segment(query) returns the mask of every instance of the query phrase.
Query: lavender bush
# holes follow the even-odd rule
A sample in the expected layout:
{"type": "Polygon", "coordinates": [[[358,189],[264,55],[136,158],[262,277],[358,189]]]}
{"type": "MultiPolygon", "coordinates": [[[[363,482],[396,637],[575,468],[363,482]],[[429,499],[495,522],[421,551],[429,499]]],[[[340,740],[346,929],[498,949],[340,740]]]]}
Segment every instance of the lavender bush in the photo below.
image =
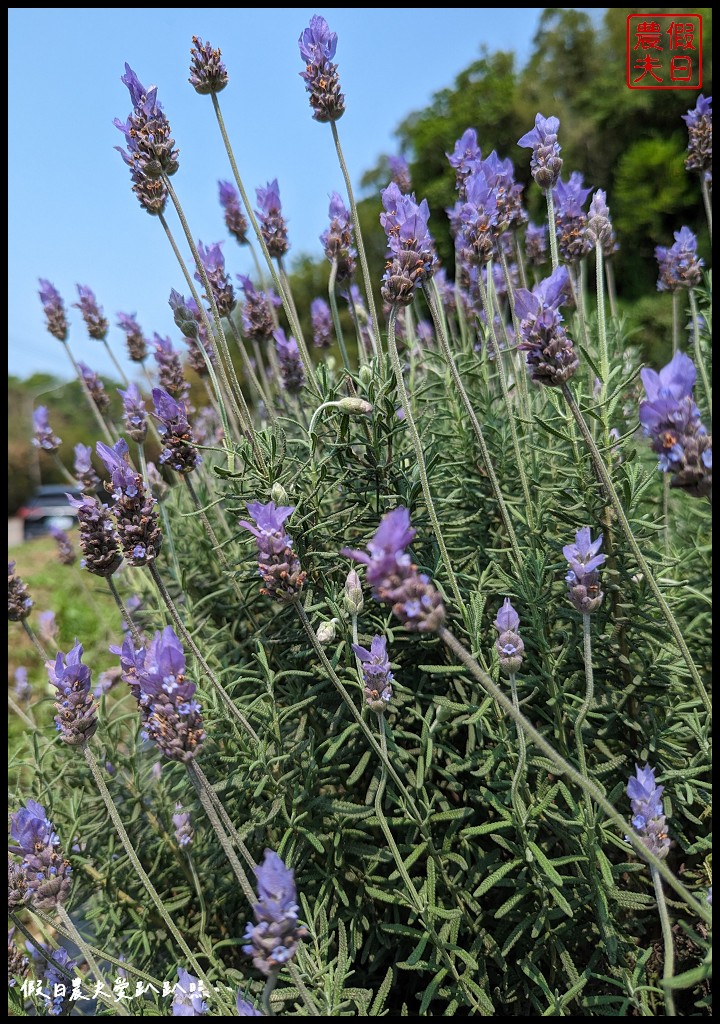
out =
{"type": "MultiPolygon", "coordinates": [[[[124,66],[129,108],[116,120],[135,197],[173,242],[177,230],[194,258],[163,286],[201,386],[192,388],[175,340],[153,332],[154,357],[134,314],[114,313],[131,361],[146,377],[124,382],[122,419],[113,423],[92,371],[77,363],[103,432],[76,447],[74,471],[85,497],[76,500],[86,592],[108,587],[118,608],[113,669],[94,687],[81,636],[63,653],[37,621],[30,585],[8,563],[9,622],[33,639],[35,658],[12,702],[25,736],[12,760],[9,856],[11,1013],[16,1015],[631,1016],[709,1015],[711,903],[709,545],[712,457],[709,343],[699,325],[711,323],[709,275],[687,224],[658,253],[661,288],[694,318],[694,346],[663,367],[641,366],[620,320],[607,318],[603,265],[616,248],[611,196],[594,189],[562,161],[562,120],[540,111],[513,153],[497,155],[470,125],[445,158],[458,190],[449,214],[457,266],[440,267],[435,240],[444,220],[413,187],[406,159],[391,157],[377,231],[386,271],[372,279],[337,127],[352,98],[341,91],[342,42],[318,14],[299,34],[299,70],[314,118],[331,134],[339,156],[338,189],[318,233],[327,261],[328,291],[299,310],[285,262],[293,244],[277,178],[249,192],[228,139],[221,107],[243,69],[226,68],[220,50],[194,36],[188,82],[223,135],[229,162],[218,170],[219,199],[230,238],[253,249],[258,275],[232,275],[233,244],[196,242],[203,230],[182,218],[182,158],[158,89],[124,66]],[[513,169],[525,161],[548,212],[547,223],[531,223],[513,169]],[[92,451],[104,466],[106,494],[99,496],[92,451]],[[146,460],[151,437],[160,448],[157,467],[146,460]]],[[[690,172],[704,171],[711,155],[710,99],[688,112],[690,172]]],[[[78,285],[79,309],[90,337],[109,345],[110,323],[88,285],[78,285]]],[[[65,345],[71,332],[62,295],[39,279],[49,331],[65,345]]],[[[56,455],[61,444],[39,406],[33,443],[56,455]]]]}

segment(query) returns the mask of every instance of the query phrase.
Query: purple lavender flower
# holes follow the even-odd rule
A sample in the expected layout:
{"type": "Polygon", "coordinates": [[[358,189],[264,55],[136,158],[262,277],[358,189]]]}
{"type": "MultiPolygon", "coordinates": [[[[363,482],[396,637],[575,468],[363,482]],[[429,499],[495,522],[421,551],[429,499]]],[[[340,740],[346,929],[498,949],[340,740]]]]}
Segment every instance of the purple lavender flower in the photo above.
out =
{"type": "Polygon", "coordinates": [[[71,868],[59,849],[60,840],[47,816],[45,808],[34,800],[28,800],[25,806],[10,816],[11,823],[10,834],[12,843],[8,852],[22,856],[21,868],[27,888],[28,899],[38,910],[52,910],[66,901],[71,887],[71,868]]]}
{"type": "Polygon", "coordinates": [[[94,403],[101,414],[108,411],[110,404],[110,400],[107,394],[103,383],[98,374],[93,371],[85,362],[78,361],[77,365],[81,375],[81,380],[94,403]]]}
{"type": "Polygon", "coordinates": [[[525,245],[526,257],[529,263],[534,266],[539,266],[543,264],[547,261],[548,234],[548,227],[546,223],[538,226],[530,222],[526,226],[525,245]]]}
{"type": "Polygon", "coordinates": [[[651,438],[651,449],[660,456],[659,467],[662,471],[672,473],[671,486],[685,489],[692,496],[710,496],[712,492],[712,439],[701,422],[699,410],[692,397],[696,371],[692,361],[685,353],[677,352],[669,364],[657,372],[647,367],[640,371],[647,398],[639,404],[639,418],[645,435],[651,438]]]}
{"type": "Polygon", "coordinates": [[[54,435],[49,423],[48,411],[45,406],[38,406],[33,414],[34,436],[32,440],[33,445],[51,454],[56,452],[62,443],[61,439],[54,435]]]}
{"type": "Polygon", "coordinates": [[[162,388],[184,401],[190,386],[184,377],[181,360],[178,352],[174,350],[170,339],[153,333],[153,343],[155,348],[154,357],[158,365],[158,376],[162,388]]]}
{"type": "Polygon", "coordinates": [[[158,525],[156,500],[147,494],[142,476],[128,464],[128,443],[121,439],[112,448],[101,442],[97,442],[97,453],[111,475],[111,486],[115,499],[113,509],[122,550],[130,565],[141,566],[156,558],[162,544],[162,535],[158,525]]]}
{"type": "Polygon", "coordinates": [[[330,224],[328,229],[321,234],[320,239],[323,245],[326,257],[330,263],[336,265],[336,281],[340,282],[352,276],[355,270],[357,251],[353,245],[353,232],[350,214],[338,192],[332,192],[329,207],[330,224]]]}
{"type": "Polygon", "coordinates": [[[8,856],[8,909],[12,910],[23,905],[27,898],[28,889],[24,871],[20,865],[10,856],[8,856]]]}
{"type": "Polygon", "coordinates": [[[8,621],[22,621],[29,616],[33,603],[27,592],[27,586],[21,578],[15,575],[15,561],[8,561],[8,621]]]}
{"type": "Polygon", "coordinates": [[[72,305],[80,310],[81,314],[91,338],[101,341],[105,340],[109,328],[109,324],[102,311],[92,290],[87,286],[76,284],[79,297],[79,302],[72,305]]]}
{"type": "Polygon", "coordinates": [[[125,334],[128,353],[129,358],[133,361],[143,363],[147,355],[147,342],[144,336],[142,329],[137,321],[135,314],[127,314],[120,311],[117,315],[117,326],[121,328],[125,334]]]}
{"type": "MultiPolygon", "coordinates": [[[[501,159],[494,149],[477,167],[473,169],[473,173],[482,173],[488,184],[495,194],[499,234],[519,226],[528,219],[522,206],[523,186],[515,182],[513,165],[510,159],[501,159]]],[[[513,240],[509,237],[510,248],[513,240]]]]}
{"type": "Polygon", "coordinates": [[[425,319],[419,319],[416,324],[416,331],[417,339],[424,350],[430,347],[434,341],[434,332],[432,323],[425,319]]]}
{"type": "Polygon", "coordinates": [[[67,533],[61,529],[54,527],[50,527],[49,532],[56,542],[58,550],[58,558],[61,563],[65,565],[73,565],[77,559],[77,556],[71,541],[67,533]]]}
{"type": "Polygon", "coordinates": [[[81,566],[95,575],[105,578],[111,577],[123,561],[119,548],[119,538],[107,506],[94,496],[84,496],[81,500],[68,495],[68,500],[77,510],[80,535],[80,547],[83,554],[81,566]]]}
{"type": "Polygon", "coordinates": [[[495,645],[499,656],[500,669],[507,675],[515,675],[519,670],[523,661],[524,643],[519,634],[519,617],[509,598],[506,598],[497,615],[493,624],[499,635],[495,645]]]}
{"type": "MultiPolygon", "coordinates": [[[[235,293],[229,277],[225,271],[225,262],[222,250],[222,241],[206,246],[199,240],[197,246],[199,256],[205,270],[220,317],[229,317],[236,304],[235,293]]],[[[203,282],[202,275],[196,270],[194,276],[196,280],[203,282]]]]}
{"type": "Polygon", "coordinates": [[[155,415],[160,424],[159,430],[165,446],[159,458],[160,465],[168,465],[180,474],[189,474],[200,464],[201,457],[193,446],[196,442],[189,424],[184,403],[175,401],[167,392],[159,388],[153,388],[152,395],[155,408],[155,415]]]}
{"type": "Polygon", "coordinates": [[[631,802],[632,816],[631,823],[633,830],[641,839],[647,848],[658,857],[662,859],[666,857],[671,845],[661,799],[664,787],[655,782],[655,771],[647,763],[643,769],[636,764],[636,776],[629,779],[626,792],[631,802]]]}
{"type": "Polygon", "coordinates": [[[182,968],[178,968],[178,982],[175,986],[172,1007],[172,1016],[192,1016],[205,1015],[207,1011],[207,1004],[204,998],[205,992],[203,984],[199,979],[190,974],[182,968]]]}
{"type": "Polygon", "coordinates": [[[354,652],[362,664],[362,669],[364,684],[364,695],[367,706],[373,711],[380,714],[384,712],[393,696],[392,683],[394,679],[386,649],[387,641],[384,636],[377,634],[372,639],[370,650],[356,644],[351,645],[354,652]]]}
{"type": "Polygon", "coordinates": [[[398,186],[401,192],[406,194],[410,192],[412,188],[412,182],[408,164],[404,157],[400,155],[390,155],[388,158],[388,164],[391,178],[398,186]]]}
{"type": "Polygon", "coordinates": [[[55,612],[51,610],[46,610],[39,613],[38,618],[38,633],[42,641],[46,643],[50,643],[54,641],[58,633],[58,629],[55,612]]]}
{"type": "Polygon", "coordinates": [[[690,109],[683,117],[688,129],[688,156],[685,162],[686,169],[699,172],[712,182],[712,97],[706,97],[701,94],[697,99],[695,107],[690,109]]]}
{"type": "Polygon", "coordinates": [[[68,334],[68,325],[65,308],[60,294],[50,282],[45,279],[39,279],[40,288],[39,294],[46,319],[46,325],[50,334],[62,342],[66,342],[68,334]]]}
{"type": "Polygon", "coordinates": [[[13,989],[17,984],[18,980],[25,978],[29,970],[29,961],[28,957],[21,953],[14,941],[15,926],[8,931],[8,987],[13,989]]]}
{"type": "Polygon", "coordinates": [[[176,803],[175,808],[176,813],[172,817],[172,821],[175,828],[175,837],[180,847],[189,849],[192,844],[194,833],[190,820],[190,811],[184,810],[181,803],[176,803]]]}
{"type": "Polygon", "coordinates": [[[67,979],[68,974],[73,975],[77,964],[70,957],[66,949],[61,947],[51,952],[52,963],[43,960],[43,983],[51,995],[46,996],[45,1010],[47,1015],[67,1016],[73,1004],[70,1000],[70,990],[67,979]]]}
{"type": "Polygon", "coordinates": [[[202,39],[194,35],[192,39],[190,73],[189,82],[198,94],[205,95],[222,91],[228,83],[228,73],[224,64],[221,60],[221,49],[213,49],[209,43],[203,43],[202,39]]]}
{"type": "Polygon", "coordinates": [[[465,197],[465,181],[475,167],[482,159],[482,153],[477,141],[477,131],[473,128],[468,128],[456,142],[452,153],[446,153],[449,163],[456,171],[456,186],[461,202],[465,197]]]}
{"type": "Polygon", "coordinates": [[[27,668],[22,665],[15,669],[14,678],[15,682],[14,687],[14,693],[16,697],[20,702],[24,703],[28,701],[32,695],[32,688],[29,682],[27,668]]]}
{"type": "Polygon", "coordinates": [[[96,684],[93,690],[93,696],[99,699],[110,691],[120,681],[122,673],[120,667],[113,667],[102,672],[98,675],[96,684]]]}
{"type": "Polygon", "coordinates": [[[257,290],[249,277],[244,275],[237,275],[243,289],[245,300],[241,313],[243,334],[251,340],[264,341],[271,337],[275,328],[272,306],[272,298],[264,292],[257,290]]]}
{"type": "Polygon", "coordinates": [[[379,217],[387,236],[389,256],[381,290],[383,299],[393,305],[407,305],[413,300],[416,289],[425,281],[429,279],[437,262],[434,243],[427,226],[430,213],[427,199],[417,204],[414,194],[403,196],[396,183],[392,182],[381,194],[384,210],[379,217]]]}
{"type": "Polygon", "coordinates": [[[283,387],[289,394],[296,394],[300,392],[305,382],[304,370],[296,340],[293,336],[287,337],[281,327],[272,333],[276,343],[276,348],[283,387]]]}
{"type": "Polygon", "coordinates": [[[139,387],[134,383],[130,383],[125,391],[119,388],[117,390],[123,401],[123,420],[126,433],[134,441],[138,444],[143,444],[147,434],[147,416],[144,402],[139,387]]]}
{"type": "Polygon", "coordinates": [[[93,493],[96,492],[100,485],[100,480],[94,468],[91,460],[92,448],[80,443],[74,447],[74,473],[81,485],[84,491],[93,493]]]}
{"type": "Polygon", "coordinates": [[[587,232],[587,237],[593,245],[600,244],[603,256],[608,257],[618,250],[615,233],[610,218],[610,213],[606,200],[606,193],[599,189],[594,194],[588,211],[587,232]]]}
{"type": "Polygon", "coordinates": [[[456,259],[464,268],[478,268],[484,265],[493,257],[495,249],[495,241],[499,234],[497,195],[484,174],[482,164],[477,164],[467,177],[464,184],[464,198],[447,211],[455,238],[456,259]]]}
{"type": "Polygon", "coordinates": [[[243,952],[252,957],[254,966],[266,976],[278,970],[294,956],[300,940],[307,936],[307,929],[298,922],[298,909],[293,869],[287,868],[276,852],[266,848],[263,862],[255,867],[257,882],[258,901],[253,907],[255,923],[248,923],[244,937],[247,944],[242,947],[243,952]]]}
{"type": "Polygon", "coordinates": [[[121,81],[127,86],[133,105],[132,113],[125,124],[117,119],[113,122],[125,137],[127,151],[117,147],[126,163],[143,178],[156,179],[174,174],[178,168],[178,155],[167,118],[157,98],[157,86],[144,87],[131,67],[125,63],[125,75],[121,76],[121,81]]]}
{"type": "Polygon", "coordinates": [[[583,176],[579,172],[573,171],[568,182],[558,181],[553,193],[556,209],[556,230],[559,254],[565,263],[577,263],[592,250],[594,243],[587,231],[588,219],[582,208],[592,189],[583,187],[583,176]]]}
{"type": "Polygon", "coordinates": [[[219,200],[224,212],[225,223],[228,230],[239,244],[248,244],[247,232],[248,228],[248,223],[241,206],[239,194],[234,186],[229,181],[218,181],[219,200]]]}
{"type": "Polygon", "coordinates": [[[384,515],[374,536],[367,544],[369,554],[353,549],[343,549],[341,553],[367,566],[366,577],[376,600],[391,605],[393,612],[409,630],[428,632],[437,630],[444,623],[445,613],[442,599],[427,575],[419,573],[405,549],[416,535],[416,530],[410,526],[409,510],[401,506],[384,515]]]}
{"type": "Polygon", "coordinates": [[[280,259],[290,250],[287,235],[287,225],[282,213],[278,181],[275,179],[264,187],[256,188],[257,201],[260,208],[255,211],[259,219],[261,235],[271,257],[280,259]]]}
{"type": "Polygon", "coordinates": [[[310,24],[299,37],[300,54],[306,65],[306,70],[300,74],[304,81],[313,111],[313,118],[321,123],[334,122],[341,117],[345,109],[345,99],[340,90],[339,78],[336,64],[332,62],[337,46],[337,34],[331,32],[327,23],[321,16],[316,15],[311,18],[310,24]]]}
{"type": "Polygon", "coordinates": [[[58,652],[54,663],[50,661],[46,663],[49,681],[57,690],[55,723],[61,739],[71,745],[83,745],[90,739],[97,729],[97,707],[90,692],[91,680],[91,671],[89,667],[82,664],[83,646],[76,640],[75,646],[66,654],[58,652]]]}
{"type": "Polygon", "coordinates": [[[565,267],[559,267],[531,292],[519,287],[515,292],[515,312],[520,324],[521,341],[518,347],[527,352],[527,364],[531,371],[532,379],[547,386],[557,386],[568,380],[575,372],[579,364],[572,342],[562,325],[563,320],[558,307],[568,301],[569,278],[565,267]]]}
{"type": "Polygon", "coordinates": [[[670,247],[656,246],[655,255],[659,265],[659,275],[657,289],[661,291],[675,291],[681,288],[695,288],[701,281],[704,261],[697,257],[697,238],[687,226],[683,226],[679,231],[674,233],[675,243],[670,247]]]}
{"type": "Polygon", "coordinates": [[[150,737],[168,759],[187,763],[199,753],[205,738],[205,732],[202,726],[201,706],[195,698],[196,685],[185,676],[185,657],[182,645],[170,625],[161,632],[156,632],[152,641],[138,652],[133,649],[131,638],[126,637],[121,649],[121,665],[124,677],[128,682],[133,679],[131,686],[143,712],[144,727],[150,737]]]}
{"type": "Polygon", "coordinates": [[[257,1010],[254,1006],[243,998],[239,991],[236,998],[236,1006],[238,1015],[264,1015],[261,1011],[257,1010]]]}
{"type": "Polygon", "coordinates": [[[590,527],[582,527],[576,534],[575,544],[563,546],[563,552],[568,564],[568,571],[565,578],[568,585],[569,598],[574,607],[585,615],[595,612],[600,606],[603,600],[604,594],[600,587],[600,578],[597,570],[604,562],[607,556],[598,553],[602,543],[602,533],[592,542],[590,527]]]}
{"type": "Polygon", "coordinates": [[[312,330],[313,332],[313,342],[316,348],[326,349],[331,346],[333,339],[333,332],[330,307],[324,299],[319,297],[312,300],[310,308],[312,330]]]}
{"type": "Polygon", "coordinates": [[[533,149],[531,160],[531,173],[536,182],[543,191],[551,190],[558,181],[563,163],[560,153],[561,149],[557,141],[557,135],[560,125],[559,118],[552,116],[546,118],[538,112],[535,119],[535,127],[518,140],[518,146],[533,149]]]}
{"type": "Polygon", "coordinates": [[[246,521],[240,521],[239,525],[253,534],[256,538],[258,551],[258,572],[265,583],[260,592],[283,602],[292,601],[299,595],[307,574],[301,570],[299,559],[292,549],[292,539],[284,530],[283,524],[294,512],[295,506],[276,506],[272,500],[264,505],[258,502],[251,502],[247,504],[249,514],[255,522],[254,526],[246,521]]]}

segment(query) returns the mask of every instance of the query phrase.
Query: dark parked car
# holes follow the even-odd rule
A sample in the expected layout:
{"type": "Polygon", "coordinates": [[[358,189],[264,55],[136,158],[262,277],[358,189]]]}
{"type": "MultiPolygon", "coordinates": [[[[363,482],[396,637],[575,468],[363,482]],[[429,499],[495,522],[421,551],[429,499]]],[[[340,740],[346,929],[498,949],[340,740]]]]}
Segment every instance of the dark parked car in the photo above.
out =
{"type": "Polygon", "coordinates": [[[22,518],[24,540],[48,535],[52,527],[67,531],[77,524],[77,510],[68,502],[67,493],[78,499],[82,497],[82,492],[67,485],[45,485],[37,488],[27,505],[21,508],[18,514],[22,518]]]}

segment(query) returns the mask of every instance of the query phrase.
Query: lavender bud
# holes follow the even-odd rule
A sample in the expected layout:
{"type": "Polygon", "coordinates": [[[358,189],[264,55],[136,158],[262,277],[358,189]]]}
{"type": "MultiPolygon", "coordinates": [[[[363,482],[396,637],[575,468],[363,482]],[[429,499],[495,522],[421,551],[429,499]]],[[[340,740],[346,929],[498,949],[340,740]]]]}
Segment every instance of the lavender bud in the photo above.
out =
{"type": "Polygon", "coordinates": [[[80,500],[68,495],[68,499],[77,511],[80,533],[80,545],[83,555],[82,566],[95,575],[109,579],[119,567],[122,561],[122,556],[119,549],[119,538],[107,506],[103,504],[94,496],[85,496],[80,500]]]}
{"type": "Polygon", "coordinates": [[[520,669],[523,660],[524,644],[518,632],[520,618],[507,597],[495,618],[494,625],[499,635],[495,645],[499,656],[500,667],[505,675],[515,675],[520,669]]]}
{"type": "Polygon", "coordinates": [[[655,771],[647,763],[644,768],[636,765],[636,776],[629,779],[626,792],[631,801],[632,817],[631,822],[633,830],[641,839],[647,848],[659,858],[664,859],[668,854],[671,844],[661,798],[664,788],[655,782],[655,771]]]}
{"type": "Polygon", "coordinates": [[[334,641],[336,634],[336,625],[338,620],[334,618],[333,619],[322,623],[318,628],[316,634],[318,642],[323,646],[326,646],[334,641]]]}
{"type": "Polygon", "coordinates": [[[363,399],[356,397],[348,397],[340,399],[335,403],[337,408],[342,412],[348,415],[371,415],[373,411],[372,404],[363,399]]]}
{"type": "Polygon", "coordinates": [[[367,706],[378,715],[384,713],[393,696],[392,684],[394,677],[390,669],[390,662],[386,651],[387,639],[383,636],[376,634],[372,640],[370,650],[356,644],[350,645],[361,663],[364,683],[364,695],[367,706]]]}
{"type": "Polygon", "coordinates": [[[175,837],[180,847],[190,849],[194,836],[194,831],[190,822],[190,813],[183,810],[181,803],[176,803],[175,808],[176,813],[172,817],[172,821],[175,828],[175,837]]]}
{"type": "Polygon", "coordinates": [[[46,406],[38,406],[35,410],[33,415],[34,435],[32,442],[33,446],[39,448],[51,454],[55,453],[62,444],[62,440],[58,437],[54,435],[49,423],[48,412],[46,406]]]}
{"type": "Polygon", "coordinates": [[[125,431],[131,439],[140,445],[144,443],[147,433],[147,416],[144,402],[138,386],[134,383],[130,383],[125,391],[119,388],[117,390],[123,401],[123,411],[125,431]]]}
{"type": "Polygon", "coordinates": [[[298,922],[298,907],[293,870],[286,867],[280,857],[270,849],[265,849],[263,862],[254,868],[257,880],[258,901],[253,907],[255,923],[248,923],[244,937],[247,943],[242,948],[243,952],[252,957],[254,966],[267,977],[294,957],[300,940],[307,936],[307,929],[298,922]]]}
{"type": "Polygon", "coordinates": [[[565,578],[568,584],[570,601],[576,609],[584,614],[590,614],[596,611],[602,603],[604,595],[600,587],[599,575],[597,570],[604,562],[607,556],[598,553],[602,543],[602,534],[592,542],[590,527],[582,527],[576,534],[575,543],[564,547],[563,552],[568,562],[568,572],[565,578]]]}
{"type": "Polygon", "coordinates": [[[688,156],[685,162],[685,166],[687,170],[698,172],[705,177],[710,186],[712,181],[712,98],[699,95],[695,106],[682,116],[688,128],[688,156]]]}
{"type": "Polygon", "coordinates": [[[99,376],[88,366],[84,362],[78,361],[77,365],[81,375],[81,380],[100,413],[105,413],[109,408],[110,404],[110,400],[105,390],[104,385],[99,376]]]}
{"type": "Polygon", "coordinates": [[[351,615],[358,615],[362,612],[364,605],[364,600],[359,577],[357,572],[353,569],[348,574],[344,587],[344,599],[346,607],[351,615]]]}
{"type": "Polygon", "coordinates": [[[263,187],[256,188],[257,201],[260,208],[255,211],[259,219],[261,234],[269,253],[271,257],[280,259],[289,251],[286,220],[283,218],[277,178],[263,187]]]}
{"type": "Polygon", "coordinates": [[[189,81],[199,95],[206,95],[222,91],[228,83],[228,73],[224,64],[220,59],[222,52],[218,49],[213,49],[209,43],[205,43],[196,36],[192,37],[190,76],[189,81]]]}
{"type": "Polygon", "coordinates": [[[62,342],[67,342],[68,328],[67,317],[62,299],[59,293],[50,282],[44,279],[39,279],[40,289],[39,294],[46,319],[46,326],[50,334],[62,342]]]}
{"type": "Polygon", "coordinates": [[[283,387],[289,394],[298,394],[302,389],[305,382],[305,374],[297,342],[293,336],[287,337],[281,327],[273,331],[283,387]]]}
{"type": "Polygon", "coordinates": [[[55,722],[61,738],[65,742],[74,746],[85,744],[97,730],[97,706],[90,691],[91,679],[91,669],[81,663],[83,647],[76,639],[76,644],[66,655],[58,651],[54,664],[52,661],[46,663],[50,683],[56,687],[58,694],[55,706],[56,711],[55,722]]]}
{"type": "Polygon", "coordinates": [[[118,319],[117,324],[125,333],[126,337],[126,343],[129,357],[132,361],[142,363],[145,359],[147,355],[147,343],[142,330],[136,318],[135,314],[127,314],[120,311],[117,315],[118,319]]]}
{"type": "Polygon", "coordinates": [[[248,244],[248,222],[241,207],[239,194],[233,185],[226,181],[218,181],[219,199],[224,211],[225,224],[229,232],[239,244],[248,244]]]}
{"type": "Polygon", "coordinates": [[[553,116],[546,118],[538,112],[536,116],[534,128],[518,140],[518,145],[527,148],[532,148],[531,171],[533,177],[540,188],[545,191],[553,188],[558,181],[563,163],[560,154],[561,149],[557,141],[557,135],[560,125],[559,119],[553,116]]]}
{"type": "Polygon", "coordinates": [[[69,537],[66,532],[55,527],[50,527],[49,532],[57,544],[58,552],[58,558],[62,565],[73,565],[77,559],[77,556],[69,537]]]}
{"type": "Polygon", "coordinates": [[[315,298],[311,303],[310,310],[313,335],[313,343],[316,348],[326,349],[331,346],[333,339],[333,331],[330,308],[327,302],[321,298],[315,298]]]}
{"type": "Polygon", "coordinates": [[[26,585],[20,577],[15,575],[15,561],[8,562],[8,621],[22,621],[29,616],[33,603],[28,594],[26,585]]]}

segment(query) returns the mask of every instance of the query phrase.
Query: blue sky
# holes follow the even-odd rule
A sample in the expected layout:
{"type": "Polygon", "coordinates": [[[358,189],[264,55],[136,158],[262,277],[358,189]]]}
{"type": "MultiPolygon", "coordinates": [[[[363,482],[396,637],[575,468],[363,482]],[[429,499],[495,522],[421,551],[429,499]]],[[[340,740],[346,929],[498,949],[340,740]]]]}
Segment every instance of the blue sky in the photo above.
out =
{"type": "Polygon", "coordinates": [[[318,236],[326,227],[329,193],[344,190],[329,127],[313,122],[303,82],[297,39],[313,14],[322,14],[339,37],[337,59],[347,110],[338,127],[354,186],[382,154],[397,151],[393,131],[408,113],[421,108],[486,48],[515,50],[521,65],[527,59],[542,9],[458,8],[147,9],[11,8],[9,12],[9,299],[8,372],[23,377],[40,370],[68,376],[70,366],[60,344],[47,333],[37,290],[40,276],[51,281],[60,292],[71,316],[70,344],[76,356],[101,373],[116,376],[102,344],[89,339],[78,310],[72,308],[78,283],[91,287],[111,324],[109,343],[126,368],[124,336],[115,325],[117,311],[136,313],[147,337],[155,331],[181,345],[167,302],[171,288],[187,291],[161,226],[141,209],[130,189],[129,173],[114,147],[124,140],[111,121],[130,114],[129,94],[120,80],[126,60],[145,85],[156,84],[180,152],[180,169],[173,180],[195,237],[207,244],[225,239],[226,268],[233,274],[252,272],[249,254],[227,236],[217,196],[217,180],[232,178],[209,99],[197,95],[187,81],[191,39],[194,34],[220,48],[231,80],[219,97],[245,188],[254,199],[255,188],[277,177],[291,241],[290,259],[303,253],[322,255],[318,236]]]}

